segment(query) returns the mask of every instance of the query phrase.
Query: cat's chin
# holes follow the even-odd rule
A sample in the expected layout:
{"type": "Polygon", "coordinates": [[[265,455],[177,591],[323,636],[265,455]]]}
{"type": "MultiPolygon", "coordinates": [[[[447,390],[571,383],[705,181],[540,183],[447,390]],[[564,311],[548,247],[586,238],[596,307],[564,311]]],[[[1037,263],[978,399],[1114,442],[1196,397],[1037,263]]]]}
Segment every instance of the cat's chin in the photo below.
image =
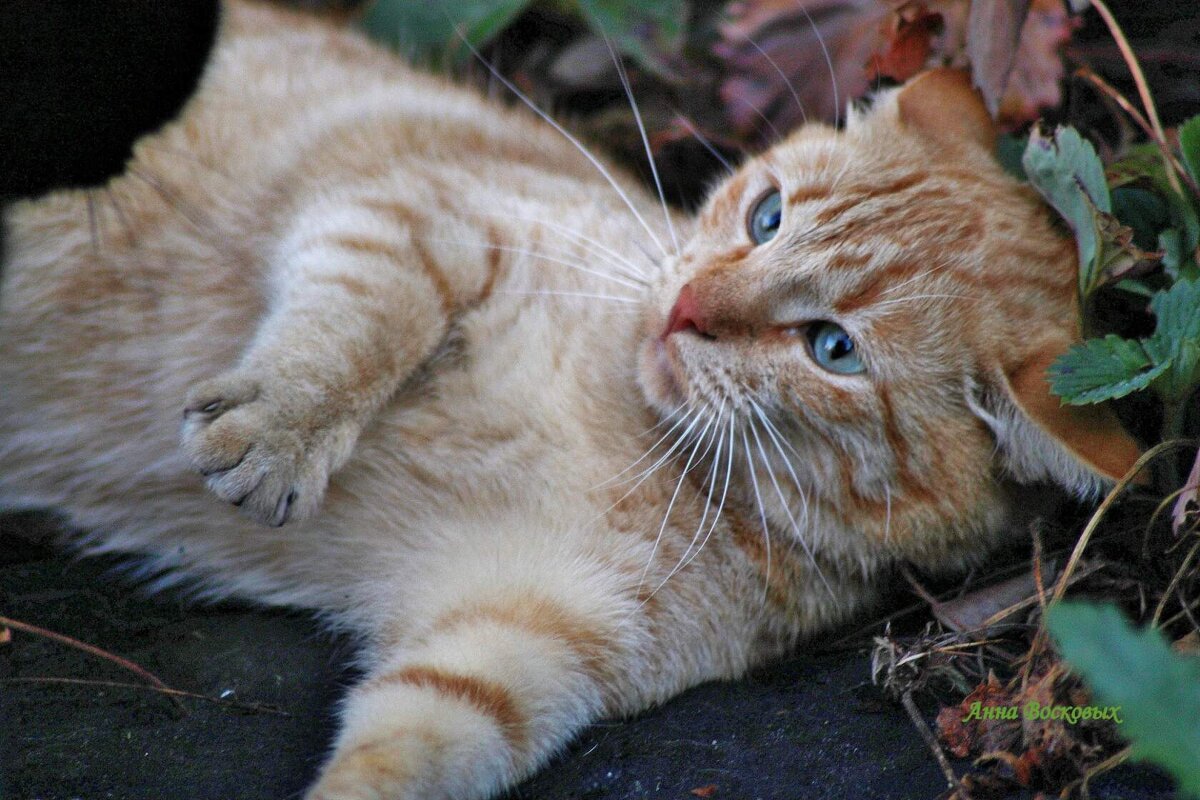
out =
{"type": "Polygon", "coordinates": [[[659,336],[649,336],[643,342],[638,353],[638,381],[648,402],[664,415],[678,409],[687,399],[677,353],[672,354],[670,341],[659,336]]]}

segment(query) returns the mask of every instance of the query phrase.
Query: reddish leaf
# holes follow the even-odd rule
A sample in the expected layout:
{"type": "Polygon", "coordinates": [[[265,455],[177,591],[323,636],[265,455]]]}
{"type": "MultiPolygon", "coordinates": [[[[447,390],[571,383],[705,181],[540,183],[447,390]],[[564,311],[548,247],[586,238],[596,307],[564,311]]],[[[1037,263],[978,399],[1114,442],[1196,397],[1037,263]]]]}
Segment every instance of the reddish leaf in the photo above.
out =
{"type": "Polygon", "coordinates": [[[718,788],[716,784],[709,784],[701,787],[691,789],[690,794],[703,798],[708,798],[713,796],[716,792],[718,788]]]}
{"type": "Polygon", "coordinates": [[[873,79],[885,77],[902,82],[914,76],[925,67],[933,48],[933,37],[943,32],[944,22],[942,14],[927,11],[920,5],[910,19],[900,15],[896,20],[894,30],[889,37],[886,50],[872,55],[867,64],[868,75],[873,79]]]}

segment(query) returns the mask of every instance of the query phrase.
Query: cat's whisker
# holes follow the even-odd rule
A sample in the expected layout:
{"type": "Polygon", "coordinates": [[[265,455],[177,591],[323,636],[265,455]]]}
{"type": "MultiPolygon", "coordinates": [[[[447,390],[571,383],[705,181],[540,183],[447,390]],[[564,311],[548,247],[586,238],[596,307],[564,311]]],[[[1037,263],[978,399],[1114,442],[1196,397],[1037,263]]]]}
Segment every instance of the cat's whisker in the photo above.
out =
{"type": "Polygon", "coordinates": [[[669,255],[668,251],[616,179],[597,157],[576,137],[541,109],[524,93],[496,69],[480,52],[464,33],[456,25],[455,30],[460,39],[475,57],[488,69],[490,73],[522,102],[578,150],[612,187],[661,252],[664,257],[669,255]]]}
{"type": "MultiPolygon", "coordinates": [[[[710,418],[704,429],[700,433],[684,467],[664,513],[663,519],[656,537],[639,582],[637,590],[639,595],[650,570],[654,564],[658,549],[670,520],[671,513],[682,489],[687,476],[693,468],[693,463],[700,464],[707,457],[708,447],[697,462],[696,455],[704,441],[708,431],[712,426],[714,433],[712,438],[716,439],[717,435],[714,420],[710,418]]],[[[715,421],[719,428],[720,412],[715,421]]],[[[720,457],[719,446],[716,459],[720,457]]],[[[653,596],[654,592],[649,595],[653,596]]]]}
{"type": "MultiPolygon", "coordinates": [[[[716,472],[713,473],[714,478],[706,505],[706,512],[696,533],[681,559],[649,596],[654,595],[669,582],[672,577],[684,569],[699,556],[710,539],[718,524],[726,502],[732,477],[735,440],[736,414],[731,408],[728,424],[728,440],[726,468],[726,474],[720,500],[714,514],[713,519],[698,547],[696,541],[707,517],[707,511],[711,504],[712,490],[715,486],[716,472]]],[[[719,463],[721,456],[719,448],[714,458],[714,467],[719,463]]],[[[725,434],[721,432],[721,444],[725,442],[725,434]]]]}
{"type": "Polygon", "coordinates": [[[801,498],[803,515],[803,523],[807,527],[810,521],[809,516],[809,504],[807,495],[790,459],[785,451],[785,448],[798,458],[802,458],[799,454],[774,423],[769,419],[760,405],[751,399],[750,403],[763,424],[764,428],[783,461],[801,498]]]}
{"type": "Polygon", "coordinates": [[[782,141],[784,137],[777,127],[765,114],[760,108],[743,99],[739,98],[738,101],[741,105],[753,111],[765,124],[771,132],[773,145],[782,141]]]}
{"type": "MultiPolygon", "coordinates": [[[[651,455],[674,431],[688,417],[686,416],[676,421],[674,425],[647,449],[643,455],[620,472],[604,481],[590,488],[589,491],[594,491],[614,483],[623,475],[631,470],[651,455]]],[[[680,411],[688,404],[684,401],[668,414],[657,424],[639,434],[639,437],[651,433],[669,422],[680,411]]]]}
{"type": "MultiPolygon", "coordinates": [[[[771,570],[772,566],[771,553],[770,528],[766,519],[765,508],[762,500],[758,478],[754,465],[754,459],[744,427],[741,432],[742,441],[746,456],[746,460],[762,527],[765,550],[765,572],[762,604],[766,604],[769,598],[771,570]]],[[[747,423],[752,428],[755,423],[753,417],[747,416],[747,423]]]]}
{"type": "Polygon", "coordinates": [[[641,301],[633,298],[595,293],[559,291],[549,290],[517,290],[504,289],[495,291],[498,295],[544,296],[581,298],[609,301],[625,304],[639,305],[641,301]]]}
{"type": "Polygon", "coordinates": [[[743,33],[743,38],[767,60],[770,65],[784,82],[792,96],[800,113],[802,124],[808,124],[807,114],[802,102],[792,82],[786,75],[775,60],[748,34],[743,33]]]}
{"type": "MultiPolygon", "coordinates": [[[[588,267],[584,263],[559,257],[539,250],[507,245],[501,245],[483,241],[465,242],[461,239],[442,237],[428,237],[426,241],[457,245],[468,244],[473,244],[491,249],[496,251],[529,256],[533,258],[568,267],[585,274],[606,279],[630,289],[639,292],[645,288],[645,282],[635,283],[631,280],[619,277],[588,267]]],[[[571,252],[562,249],[562,253],[571,252]]]]}
{"type": "Polygon", "coordinates": [[[636,480],[634,485],[602,512],[595,517],[596,520],[602,518],[619,505],[635,491],[663,465],[673,458],[674,454],[689,441],[692,430],[706,415],[701,411],[688,412],[681,422],[690,418],[691,422],[670,448],[653,464],[637,476],[628,479],[624,482],[636,480]]]}
{"type": "MultiPolygon", "coordinates": [[[[809,543],[791,510],[790,506],[776,476],[756,427],[751,425],[750,429],[756,443],[757,449],[772,486],[793,530],[795,540],[799,541],[809,561],[832,598],[837,596],[817,561],[809,543]]],[[[764,421],[764,428],[769,431],[769,423],[756,404],[751,401],[752,408],[754,408],[760,420],[764,421]]],[[[801,494],[802,500],[805,495],[801,494]]]]}
{"type": "Polygon", "coordinates": [[[873,307],[876,308],[928,299],[959,299],[968,300],[974,302],[979,302],[984,299],[977,296],[971,295],[944,293],[931,293],[927,294],[912,295],[900,298],[889,300],[876,302],[873,307]]]}
{"type": "Polygon", "coordinates": [[[836,127],[841,127],[841,113],[840,96],[835,69],[828,48],[819,28],[802,0],[796,0],[797,5],[808,21],[819,44],[830,75],[835,119],[834,123],[836,127]]]}
{"type": "Polygon", "coordinates": [[[613,46],[611,41],[606,34],[604,40],[616,68],[618,76],[629,102],[645,151],[648,165],[651,172],[662,208],[665,222],[673,244],[676,256],[681,255],[681,247],[672,221],[669,207],[665,198],[665,194],[639,107],[634,97],[629,79],[623,63],[613,46]]]}
{"type": "Polygon", "coordinates": [[[676,109],[672,109],[676,116],[686,127],[690,135],[698,141],[723,167],[728,175],[732,176],[736,171],[734,167],[729,160],[725,158],[709,139],[700,132],[688,117],[676,109]]]}
{"type": "Polygon", "coordinates": [[[621,275],[644,284],[648,275],[635,264],[612,249],[605,246],[597,240],[571,228],[544,219],[497,212],[477,212],[478,216],[489,218],[504,219],[533,223],[550,228],[554,232],[572,236],[576,241],[587,245],[588,250],[616,269],[621,275]]]}

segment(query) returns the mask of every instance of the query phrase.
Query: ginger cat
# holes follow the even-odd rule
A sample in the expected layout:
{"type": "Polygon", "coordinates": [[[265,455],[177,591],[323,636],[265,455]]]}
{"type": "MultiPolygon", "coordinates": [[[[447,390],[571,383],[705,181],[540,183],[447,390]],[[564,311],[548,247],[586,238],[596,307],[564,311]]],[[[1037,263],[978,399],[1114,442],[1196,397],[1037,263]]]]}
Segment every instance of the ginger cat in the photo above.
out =
{"type": "Polygon", "coordinates": [[[1105,411],[1058,407],[1042,378],[1046,365],[1076,339],[1075,250],[1031,192],[1006,176],[991,158],[992,127],[980,101],[960,74],[936,70],[881,96],[842,131],[810,125],[742,167],[717,188],[695,220],[668,213],[636,183],[541,121],[410,69],[354,34],[281,10],[230,1],[212,63],[180,119],[139,143],[127,171],[100,192],[68,191],[12,206],[0,301],[0,506],[62,508],[91,552],[136,553],[156,584],[315,610],[333,625],[360,635],[365,678],[345,700],[339,740],[309,800],[487,798],[536,769],[590,720],[636,712],[702,681],[736,676],[866,605],[891,564],[953,567],[977,556],[1005,532],[1008,482],[1049,479],[1083,494],[1125,471],[1139,451],[1105,411]]]}

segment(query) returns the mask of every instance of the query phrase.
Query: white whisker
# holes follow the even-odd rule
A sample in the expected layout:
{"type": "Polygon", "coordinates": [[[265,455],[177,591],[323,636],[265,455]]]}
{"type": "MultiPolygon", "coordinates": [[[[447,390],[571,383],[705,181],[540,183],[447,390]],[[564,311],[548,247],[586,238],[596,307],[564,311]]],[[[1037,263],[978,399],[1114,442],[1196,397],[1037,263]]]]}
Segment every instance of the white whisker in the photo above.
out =
{"type": "MultiPolygon", "coordinates": [[[[763,597],[763,606],[767,603],[769,596],[771,569],[771,552],[770,533],[756,472],[753,462],[753,458],[745,428],[741,433],[752,485],[764,536],[766,566],[765,571],[763,597]]],[[[748,425],[753,428],[754,422],[753,417],[747,417],[748,425]]]]}
{"type": "Polygon", "coordinates": [[[873,304],[871,308],[878,308],[891,305],[927,299],[962,299],[977,302],[983,301],[980,297],[971,295],[953,294],[941,294],[934,293],[930,294],[925,294],[915,295],[878,302],[873,304]]]}
{"type": "Polygon", "coordinates": [[[694,125],[688,118],[676,109],[671,109],[686,127],[691,135],[721,164],[729,175],[733,175],[736,171],[734,167],[698,129],[694,125]]]}
{"type": "Polygon", "coordinates": [[[532,223],[548,227],[553,231],[569,235],[588,246],[588,250],[615,268],[623,275],[641,283],[645,282],[647,274],[631,261],[596,240],[581,233],[567,226],[536,217],[527,217],[496,212],[474,212],[480,216],[501,219],[508,219],[532,223]]]}
{"type": "MultiPolygon", "coordinates": [[[[590,268],[579,262],[565,259],[543,252],[520,247],[494,244],[482,241],[466,242],[460,239],[454,239],[442,237],[426,237],[425,241],[462,245],[470,243],[502,252],[524,255],[541,260],[569,267],[583,273],[606,279],[639,292],[644,289],[644,282],[638,283],[590,268]]],[[[560,252],[571,252],[565,249],[560,252]]]]}
{"type": "MultiPolygon", "coordinates": [[[[670,520],[671,513],[680,493],[687,475],[692,470],[692,465],[709,428],[713,425],[714,420],[710,419],[698,437],[681,474],[668,504],[661,524],[639,582],[638,589],[639,594],[654,561],[658,549],[670,520]]],[[[701,457],[699,464],[707,455],[708,449],[701,457]]],[[[716,438],[715,428],[713,437],[716,438]]],[[[719,459],[719,449],[717,456],[719,459]]],[[[654,592],[649,595],[653,596],[654,592]]]]}
{"type": "Polygon", "coordinates": [[[803,0],[797,0],[797,5],[808,20],[821,49],[830,75],[835,118],[834,122],[839,128],[841,124],[840,113],[840,97],[836,74],[829,51],[820,30],[805,5],[803,0]]]}
{"type": "Polygon", "coordinates": [[[605,35],[604,40],[617,70],[618,76],[628,99],[645,151],[647,160],[658,194],[662,208],[665,222],[673,243],[676,256],[680,255],[681,251],[680,244],[676,234],[662,184],[638,105],[634,97],[628,75],[620,58],[616,52],[610,39],[605,35]]]}
{"type": "Polygon", "coordinates": [[[472,53],[489,71],[500,82],[521,101],[569,142],[591,163],[612,187],[665,257],[669,253],[623,189],[610,172],[591,151],[554,119],[543,111],[527,96],[497,70],[456,26],[456,31],[459,37],[472,53]]]}
{"type": "MultiPolygon", "coordinates": [[[[658,446],[663,442],[690,416],[686,413],[682,418],[678,419],[667,432],[650,446],[642,456],[620,472],[601,483],[593,487],[588,491],[593,491],[615,482],[623,475],[635,467],[653,453],[658,446]]],[[[665,424],[688,404],[685,400],[657,424],[640,435],[644,435],[653,431],[665,424]]]]}
{"type": "MultiPolygon", "coordinates": [[[[681,559],[649,596],[654,595],[676,574],[687,567],[703,550],[716,528],[725,505],[732,476],[735,426],[735,415],[731,409],[728,425],[728,447],[725,479],[720,500],[712,521],[700,543],[696,547],[696,540],[703,525],[703,518],[700,526],[681,559]],[[695,546],[695,553],[691,552],[695,546]]],[[[706,508],[711,504],[712,490],[715,486],[715,473],[706,508]]],[[[719,462],[721,454],[719,448],[717,453],[714,457],[714,466],[719,462]]],[[[722,433],[722,445],[725,437],[722,433]]]]}
{"type": "Polygon", "coordinates": [[[784,82],[791,94],[801,115],[802,124],[807,124],[808,120],[807,115],[802,102],[793,84],[776,62],[758,43],[747,34],[743,33],[743,38],[750,44],[767,60],[770,65],[784,82]]]}
{"type": "Polygon", "coordinates": [[[504,290],[496,290],[496,294],[513,295],[566,297],[602,300],[635,305],[640,303],[639,299],[633,298],[595,293],[576,292],[545,290],[504,290]]]}
{"type": "MultiPolygon", "coordinates": [[[[795,539],[799,541],[805,553],[831,597],[836,598],[836,594],[820,567],[808,542],[791,511],[790,506],[775,475],[760,437],[756,428],[751,426],[750,430],[754,437],[760,457],[777,496],[793,530],[795,539]]],[[[756,403],[751,405],[759,415],[760,420],[764,418],[756,403]]]]}

